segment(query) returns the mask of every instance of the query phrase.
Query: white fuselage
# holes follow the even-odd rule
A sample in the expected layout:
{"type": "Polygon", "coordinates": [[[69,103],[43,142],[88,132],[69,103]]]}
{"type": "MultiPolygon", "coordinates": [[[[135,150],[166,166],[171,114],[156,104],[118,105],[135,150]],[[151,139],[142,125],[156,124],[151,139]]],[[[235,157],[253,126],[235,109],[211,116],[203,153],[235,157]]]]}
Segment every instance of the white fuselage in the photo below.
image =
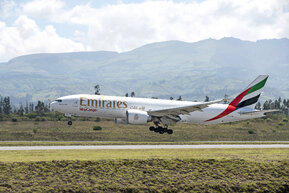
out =
{"type": "MultiPolygon", "coordinates": [[[[81,95],[72,95],[59,98],[55,101],[51,103],[51,107],[56,111],[64,113],[68,115],[90,117],[124,118],[126,118],[126,112],[131,109],[135,109],[146,112],[167,109],[188,106],[196,104],[200,104],[200,102],[181,101],[143,98],[121,97],[111,96],[79,94],[81,95]]],[[[244,108],[238,109],[234,111],[227,115],[212,121],[207,121],[217,116],[226,110],[229,104],[212,104],[200,111],[194,111],[188,114],[183,114],[179,115],[181,123],[182,122],[201,124],[213,124],[238,121],[265,116],[261,113],[256,113],[255,109],[244,108]],[[250,112],[255,112],[255,113],[250,114],[250,112]]]]}

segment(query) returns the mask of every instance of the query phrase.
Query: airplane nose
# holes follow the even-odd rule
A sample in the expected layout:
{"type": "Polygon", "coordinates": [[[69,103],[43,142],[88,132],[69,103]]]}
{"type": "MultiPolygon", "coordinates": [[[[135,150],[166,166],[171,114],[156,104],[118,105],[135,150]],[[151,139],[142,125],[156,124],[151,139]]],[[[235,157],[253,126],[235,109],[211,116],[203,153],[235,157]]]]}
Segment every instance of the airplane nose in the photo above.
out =
{"type": "Polygon", "coordinates": [[[57,111],[57,101],[56,103],[55,101],[51,103],[50,106],[51,110],[55,111],[56,109],[57,111]]]}

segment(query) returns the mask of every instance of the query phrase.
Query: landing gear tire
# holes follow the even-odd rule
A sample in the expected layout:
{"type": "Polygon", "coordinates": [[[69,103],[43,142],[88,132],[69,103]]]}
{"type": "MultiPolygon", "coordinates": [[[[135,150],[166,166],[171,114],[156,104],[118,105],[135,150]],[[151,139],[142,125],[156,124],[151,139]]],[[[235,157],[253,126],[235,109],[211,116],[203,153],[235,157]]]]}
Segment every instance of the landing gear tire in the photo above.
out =
{"type": "Polygon", "coordinates": [[[155,127],[152,126],[150,127],[149,128],[150,131],[155,131],[155,127]]]}
{"type": "Polygon", "coordinates": [[[173,134],[173,130],[169,129],[167,131],[168,134],[173,134]]]}
{"type": "Polygon", "coordinates": [[[72,125],[72,121],[68,121],[68,125],[72,125]]]}
{"type": "Polygon", "coordinates": [[[160,134],[168,133],[169,134],[173,134],[173,130],[171,129],[169,129],[166,127],[157,126],[157,127],[150,126],[149,129],[151,131],[153,131],[160,134]]]}
{"type": "Polygon", "coordinates": [[[160,126],[156,128],[157,132],[161,134],[165,133],[163,132],[164,128],[160,126]]]}
{"type": "Polygon", "coordinates": [[[165,133],[167,129],[159,126],[157,129],[158,129],[158,133],[163,134],[165,133]]]}

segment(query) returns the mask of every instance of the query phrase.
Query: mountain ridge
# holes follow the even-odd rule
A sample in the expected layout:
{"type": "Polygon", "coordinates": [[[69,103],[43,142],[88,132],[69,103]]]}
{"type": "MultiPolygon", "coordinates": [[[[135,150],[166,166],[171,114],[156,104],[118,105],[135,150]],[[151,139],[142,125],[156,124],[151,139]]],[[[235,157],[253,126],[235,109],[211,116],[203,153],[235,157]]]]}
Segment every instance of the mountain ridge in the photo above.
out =
{"type": "Polygon", "coordinates": [[[264,98],[289,97],[289,80],[288,76],[289,68],[289,38],[266,40],[259,40],[255,42],[245,41],[230,37],[218,40],[208,39],[190,43],[176,40],[148,44],[127,52],[120,53],[108,51],[78,52],[70,53],[46,53],[21,56],[12,59],[5,63],[0,63],[0,95],[13,97],[13,100],[23,101],[52,100],[57,97],[70,94],[83,93],[93,93],[93,87],[98,83],[101,87],[101,93],[109,95],[122,95],[134,91],[139,97],[154,97],[165,98],[182,96],[188,100],[203,100],[207,94],[211,99],[222,98],[224,94],[233,95],[238,93],[243,89],[260,74],[270,74],[269,80],[264,90],[264,98]]]}

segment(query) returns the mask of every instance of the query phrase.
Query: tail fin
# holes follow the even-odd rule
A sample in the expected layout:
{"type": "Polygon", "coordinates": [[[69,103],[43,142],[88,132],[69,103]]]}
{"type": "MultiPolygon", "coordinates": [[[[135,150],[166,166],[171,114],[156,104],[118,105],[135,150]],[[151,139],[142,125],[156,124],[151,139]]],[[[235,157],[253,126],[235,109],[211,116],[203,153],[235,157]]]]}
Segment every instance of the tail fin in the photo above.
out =
{"type": "Polygon", "coordinates": [[[263,88],[268,78],[268,75],[260,75],[240,94],[229,104],[233,106],[237,109],[244,107],[250,106],[256,104],[261,94],[263,88]]]}
{"type": "Polygon", "coordinates": [[[227,115],[240,108],[250,106],[255,104],[258,100],[262,91],[262,89],[264,86],[268,78],[268,75],[260,75],[240,94],[234,99],[222,113],[206,121],[212,121],[223,117],[227,115]]]}

